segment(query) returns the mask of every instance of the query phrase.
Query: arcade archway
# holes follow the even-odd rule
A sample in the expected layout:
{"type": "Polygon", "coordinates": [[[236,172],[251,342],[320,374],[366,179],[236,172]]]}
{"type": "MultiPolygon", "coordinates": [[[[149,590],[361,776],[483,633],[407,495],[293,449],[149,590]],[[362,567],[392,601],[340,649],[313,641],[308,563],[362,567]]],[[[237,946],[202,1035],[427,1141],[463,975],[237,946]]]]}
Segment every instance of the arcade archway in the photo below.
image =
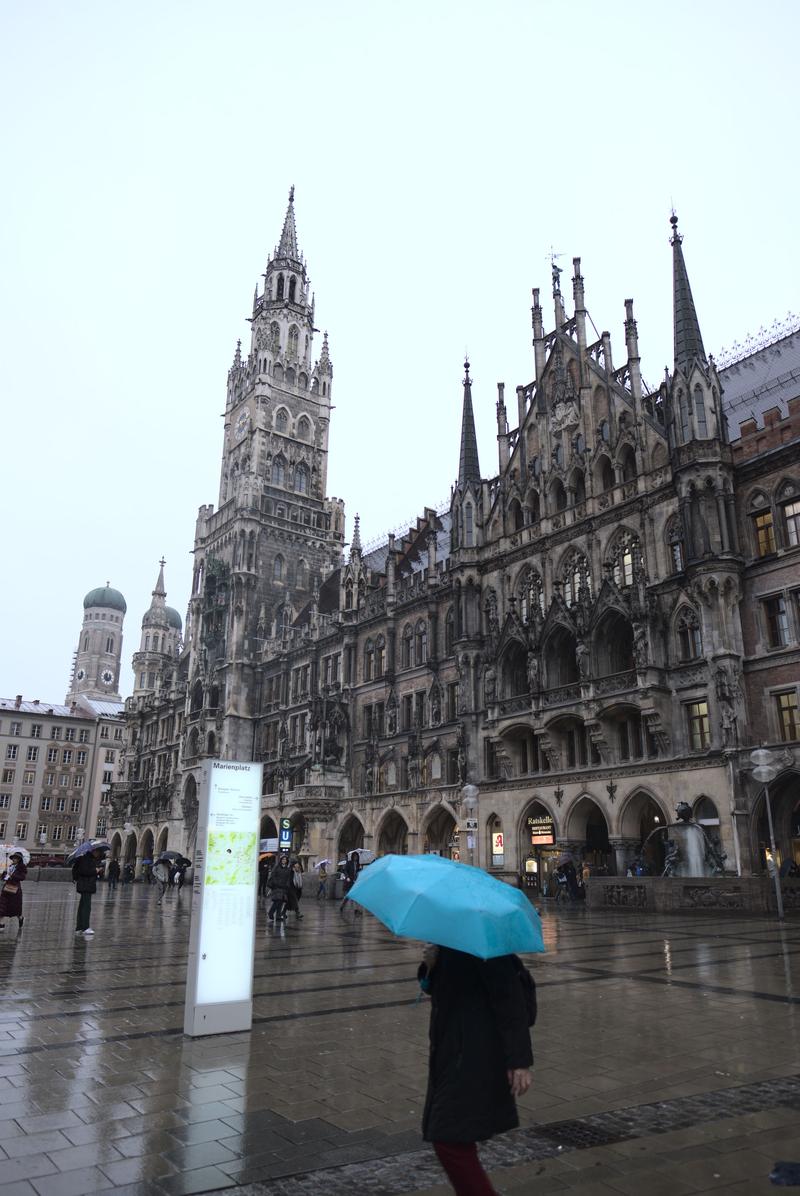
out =
{"type": "Polygon", "coordinates": [[[350,815],[342,826],[340,830],[337,842],[337,860],[343,859],[351,851],[364,846],[364,827],[355,815],[350,815]]]}
{"type": "Polygon", "coordinates": [[[565,837],[569,842],[574,843],[584,863],[588,865],[593,872],[601,874],[613,874],[614,865],[609,838],[607,821],[599,805],[589,795],[584,795],[575,803],[570,812],[565,837]]]}
{"type": "Polygon", "coordinates": [[[424,830],[423,843],[423,853],[435,853],[447,858],[452,858],[456,846],[456,821],[450,812],[441,805],[431,815],[424,830]]]}
{"type": "Polygon", "coordinates": [[[388,854],[397,854],[404,855],[408,853],[408,827],[404,819],[396,810],[392,810],[387,816],[380,829],[376,853],[380,856],[388,854]]]}
{"type": "MultiPolygon", "coordinates": [[[[778,868],[790,861],[800,865],[800,772],[789,770],[780,775],[769,787],[777,855],[776,864],[778,868]]],[[[766,871],[768,850],[770,841],[765,799],[763,789],[757,799],[753,809],[752,828],[753,872],[766,871]]]]}

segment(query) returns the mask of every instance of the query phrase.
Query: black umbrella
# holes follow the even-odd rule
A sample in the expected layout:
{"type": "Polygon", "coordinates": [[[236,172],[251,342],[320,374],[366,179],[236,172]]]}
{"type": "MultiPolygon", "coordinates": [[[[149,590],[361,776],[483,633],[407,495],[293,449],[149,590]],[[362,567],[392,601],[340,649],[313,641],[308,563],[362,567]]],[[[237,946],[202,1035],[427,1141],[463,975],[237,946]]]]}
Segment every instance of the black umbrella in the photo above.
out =
{"type": "Polygon", "coordinates": [[[177,851],[167,850],[161,853],[157,859],[169,862],[167,861],[179,861],[185,858],[182,853],[177,851]]]}

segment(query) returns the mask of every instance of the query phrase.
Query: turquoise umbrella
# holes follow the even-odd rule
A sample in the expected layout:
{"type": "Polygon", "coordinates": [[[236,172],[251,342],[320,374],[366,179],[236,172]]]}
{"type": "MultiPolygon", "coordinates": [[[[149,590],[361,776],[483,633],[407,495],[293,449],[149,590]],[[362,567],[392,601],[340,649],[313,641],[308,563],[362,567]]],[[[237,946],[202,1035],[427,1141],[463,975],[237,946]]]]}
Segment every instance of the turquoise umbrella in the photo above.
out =
{"type": "Polygon", "coordinates": [[[495,879],[481,869],[432,855],[412,856],[387,855],[363,870],[349,893],[349,898],[366,908],[397,935],[435,943],[486,959],[513,953],[545,951],[539,915],[521,891],[495,879]]]}

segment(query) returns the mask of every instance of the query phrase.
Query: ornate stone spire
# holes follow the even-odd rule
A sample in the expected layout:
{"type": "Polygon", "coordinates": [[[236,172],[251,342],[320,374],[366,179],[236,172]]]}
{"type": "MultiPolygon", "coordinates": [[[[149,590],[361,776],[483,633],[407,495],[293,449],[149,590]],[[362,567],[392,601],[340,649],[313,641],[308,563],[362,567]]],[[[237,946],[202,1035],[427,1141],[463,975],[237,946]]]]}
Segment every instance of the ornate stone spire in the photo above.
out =
{"type": "Polygon", "coordinates": [[[350,549],[350,555],[351,559],[355,557],[361,558],[362,553],[362,549],[360,533],[360,515],[357,513],[354,520],[354,527],[353,536],[350,549]]]}
{"type": "Polygon", "coordinates": [[[166,562],[163,556],[159,562],[160,569],[154,590],[152,592],[153,597],[158,596],[166,598],[166,594],[164,576],[164,567],[166,562]]]}
{"type": "Polygon", "coordinates": [[[703,364],[707,361],[694,302],[682,251],[682,236],[677,232],[678,219],[674,211],[670,219],[673,231],[670,240],[673,250],[674,351],[674,364],[676,369],[688,370],[694,360],[698,358],[703,364]]]}
{"type": "Polygon", "coordinates": [[[481,477],[471,393],[471,380],[469,374],[470,363],[465,359],[464,366],[465,370],[461,437],[458,480],[459,487],[463,488],[470,482],[480,484],[481,477]]]}
{"type": "Polygon", "coordinates": [[[288,205],[280,241],[276,251],[276,256],[299,260],[294,208],[294,185],[290,188],[288,205]]]}
{"type": "Polygon", "coordinates": [[[323,335],[323,343],[320,358],[318,364],[318,370],[320,374],[326,374],[330,375],[332,372],[332,366],[329,351],[328,333],[326,329],[323,335]]]}

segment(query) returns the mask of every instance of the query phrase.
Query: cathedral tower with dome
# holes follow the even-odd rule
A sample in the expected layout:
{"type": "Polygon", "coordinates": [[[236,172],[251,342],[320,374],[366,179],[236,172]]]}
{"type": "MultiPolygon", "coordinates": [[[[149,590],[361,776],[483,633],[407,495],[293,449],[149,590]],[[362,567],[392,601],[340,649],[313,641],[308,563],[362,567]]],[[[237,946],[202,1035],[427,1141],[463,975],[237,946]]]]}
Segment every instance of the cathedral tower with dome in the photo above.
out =
{"type": "Polygon", "coordinates": [[[79,695],[89,699],[119,703],[122,699],[119,690],[124,618],[127,608],[124,596],[107,582],[105,586],[93,589],[83,598],[84,616],[77,649],[75,653],[66,703],[70,705],[79,695]]]}

